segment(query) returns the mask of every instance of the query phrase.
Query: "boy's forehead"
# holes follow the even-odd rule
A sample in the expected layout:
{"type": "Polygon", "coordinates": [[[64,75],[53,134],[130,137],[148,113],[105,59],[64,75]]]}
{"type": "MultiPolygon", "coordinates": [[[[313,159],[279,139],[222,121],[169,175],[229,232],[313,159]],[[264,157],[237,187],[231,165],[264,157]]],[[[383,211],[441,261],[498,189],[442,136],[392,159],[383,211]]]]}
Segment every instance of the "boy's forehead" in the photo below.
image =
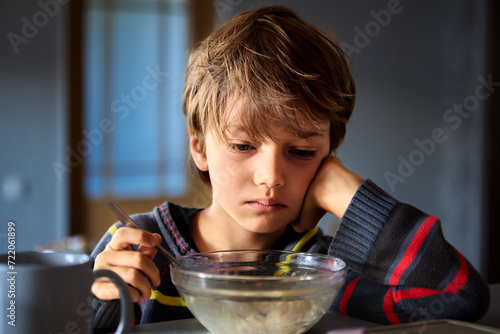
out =
{"type": "MultiPolygon", "coordinates": [[[[273,118],[272,114],[275,114],[277,110],[281,110],[284,115],[283,110],[288,110],[288,115],[296,121],[299,126],[307,128],[315,128],[311,121],[307,119],[305,115],[298,106],[290,107],[288,108],[282,104],[269,105],[265,99],[258,102],[252,107],[247,97],[243,97],[237,98],[233,97],[228,99],[228,102],[226,106],[226,119],[228,124],[232,123],[236,124],[248,114],[250,110],[255,108],[259,109],[259,114],[262,116],[267,116],[271,119],[273,118]]],[[[329,123],[326,119],[324,123],[329,123]]]]}
{"type": "MultiPolygon", "coordinates": [[[[301,124],[301,131],[300,135],[295,134],[290,130],[278,124],[268,123],[265,129],[264,128],[259,131],[263,134],[272,133],[277,134],[284,133],[305,139],[313,137],[325,137],[329,134],[330,126],[331,125],[327,122],[316,127],[310,124],[301,124]]],[[[232,135],[244,133],[245,134],[250,134],[255,133],[255,128],[247,126],[241,122],[235,121],[229,123],[225,130],[228,135],[232,135]]]]}

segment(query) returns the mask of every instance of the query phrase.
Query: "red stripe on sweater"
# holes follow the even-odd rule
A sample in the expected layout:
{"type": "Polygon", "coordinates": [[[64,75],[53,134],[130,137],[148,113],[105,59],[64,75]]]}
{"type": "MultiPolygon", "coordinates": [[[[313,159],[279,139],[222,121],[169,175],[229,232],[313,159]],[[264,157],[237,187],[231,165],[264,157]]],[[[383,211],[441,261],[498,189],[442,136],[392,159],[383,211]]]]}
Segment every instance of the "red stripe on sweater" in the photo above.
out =
{"type": "Polygon", "coordinates": [[[416,299],[420,298],[434,295],[439,294],[444,292],[451,293],[455,294],[461,290],[466,283],[468,279],[469,273],[467,263],[465,259],[461,253],[456,250],[459,258],[460,266],[455,277],[454,278],[443,291],[438,290],[434,289],[424,288],[416,288],[404,290],[399,290],[393,295],[395,302],[399,303],[403,299],[416,299]]]}
{"type": "Polygon", "coordinates": [[[343,296],[340,302],[339,307],[339,312],[347,316],[347,304],[351,296],[356,285],[360,278],[361,277],[359,277],[354,280],[350,282],[346,288],[343,296]]]}
{"type": "Polygon", "coordinates": [[[457,250],[456,250],[459,259],[460,265],[459,269],[454,279],[450,283],[443,291],[455,294],[463,288],[467,281],[469,276],[469,273],[467,263],[465,259],[461,253],[457,250]]]}
{"type": "Polygon", "coordinates": [[[389,285],[397,285],[401,277],[405,271],[410,265],[414,259],[429,232],[432,227],[438,219],[432,216],[429,216],[420,227],[412,240],[409,245],[402,259],[393,272],[389,281],[389,285]]]}
{"type": "Polygon", "coordinates": [[[442,293],[442,291],[434,289],[424,288],[412,288],[414,289],[401,290],[397,291],[394,295],[394,298],[395,302],[400,302],[400,300],[405,299],[418,299],[418,298],[430,296],[442,293]]]}
{"type": "Polygon", "coordinates": [[[399,319],[398,318],[397,314],[395,314],[393,310],[393,306],[394,302],[392,292],[390,287],[384,297],[383,305],[383,309],[387,317],[387,318],[391,324],[399,324],[401,323],[399,319]]]}

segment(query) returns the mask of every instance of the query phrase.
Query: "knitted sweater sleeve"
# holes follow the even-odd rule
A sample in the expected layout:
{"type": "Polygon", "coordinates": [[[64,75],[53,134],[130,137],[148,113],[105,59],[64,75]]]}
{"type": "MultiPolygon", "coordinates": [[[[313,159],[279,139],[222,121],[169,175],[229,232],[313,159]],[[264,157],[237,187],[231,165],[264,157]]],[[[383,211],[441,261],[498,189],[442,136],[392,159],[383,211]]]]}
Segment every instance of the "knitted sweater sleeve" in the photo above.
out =
{"type": "Polygon", "coordinates": [[[428,215],[407,204],[400,203],[377,186],[371,180],[366,180],[360,187],[351,202],[330,245],[329,254],[345,260],[350,269],[348,273],[346,282],[335,302],[333,307],[343,314],[385,324],[394,324],[421,320],[440,319],[458,319],[468,321],[477,321],[489,309],[489,288],[480,275],[464,257],[444,239],[439,219],[428,215]]]}

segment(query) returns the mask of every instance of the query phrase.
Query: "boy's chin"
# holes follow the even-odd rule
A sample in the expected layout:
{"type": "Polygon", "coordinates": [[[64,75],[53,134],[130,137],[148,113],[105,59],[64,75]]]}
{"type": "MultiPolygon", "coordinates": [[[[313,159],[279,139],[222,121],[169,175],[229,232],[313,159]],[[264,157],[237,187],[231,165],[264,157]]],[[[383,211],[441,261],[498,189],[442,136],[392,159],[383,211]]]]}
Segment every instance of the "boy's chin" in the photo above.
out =
{"type": "Polygon", "coordinates": [[[260,234],[273,234],[283,232],[286,228],[291,222],[289,222],[285,223],[281,222],[278,224],[275,222],[255,222],[248,225],[244,227],[249,231],[253,233],[260,234]]]}

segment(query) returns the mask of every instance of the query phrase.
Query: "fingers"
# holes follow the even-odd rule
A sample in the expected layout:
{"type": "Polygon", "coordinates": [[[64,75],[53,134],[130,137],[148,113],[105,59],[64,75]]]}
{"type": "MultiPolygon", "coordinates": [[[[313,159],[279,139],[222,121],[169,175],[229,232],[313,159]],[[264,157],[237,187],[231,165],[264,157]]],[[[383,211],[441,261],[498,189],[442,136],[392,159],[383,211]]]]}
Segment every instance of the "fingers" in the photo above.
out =
{"type": "MultiPolygon", "coordinates": [[[[92,293],[98,298],[102,300],[114,300],[120,298],[119,292],[115,285],[111,282],[104,278],[97,280],[93,283],[92,288],[92,293]]],[[[140,292],[136,289],[130,286],[128,286],[131,298],[134,302],[138,302],[142,297],[140,292]]]]}
{"type": "Polygon", "coordinates": [[[291,223],[292,228],[298,233],[302,233],[307,231],[315,227],[326,212],[315,204],[313,198],[308,194],[305,199],[302,206],[301,211],[297,220],[291,223]]]}
{"type": "MultiPolygon", "coordinates": [[[[301,233],[305,232],[315,227],[326,212],[321,208],[319,206],[317,202],[317,188],[319,183],[318,180],[318,175],[324,163],[324,160],[322,164],[318,169],[315,176],[309,185],[309,186],[304,198],[299,216],[297,220],[291,223],[291,225],[296,232],[301,233]]],[[[338,159],[339,163],[341,161],[338,159]]]]}
{"type": "MultiPolygon", "coordinates": [[[[114,270],[113,266],[114,267],[123,268],[132,268],[140,271],[150,281],[153,286],[157,286],[159,283],[159,270],[150,258],[138,251],[110,251],[106,252],[103,252],[98,256],[99,260],[103,260],[107,264],[105,269],[110,269],[115,271],[119,274],[118,270],[114,270]]],[[[133,285],[131,280],[129,283],[133,285]]]]}
{"type": "Polygon", "coordinates": [[[118,228],[113,237],[108,245],[116,250],[126,249],[130,249],[130,244],[136,244],[140,246],[153,247],[161,242],[161,235],[151,233],[143,230],[128,227],[118,228]]]}
{"type": "MultiPolygon", "coordinates": [[[[141,298],[148,299],[151,297],[151,289],[160,284],[160,273],[153,260],[157,252],[156,245],[161,242],[161,236],[142,230],[124,227],[117,230],[103,252],[98,255],[95,260],[94,269],[106,269],[111,270],[118,274],[130,287],[132,297],[136,301],[141,298]],[[131,250],[130,244],[140,245],[138,251],[131,250]]],[[[103,300],[107,300],[119,298],[118,290],[109,282],[100,280],[93,283],[92,290],[95,296],[103,300]]]]}
{"type": "MultiPolygon", "coordinates": [[[[142,296],[143,299],[149,299],[151,296],[151,289],[160,285],[161,281],[159,271],[150,258],[138,251],[115,251],[109,248],[97,256],[95,263],[95,269],[105,269],[112,270],[120,276],[126,284],[135,289],[138,294],[132,293],[136,300],[142,296]]],[[[93,291],[96,297],[105,300],[120,298],[118,292],[115,288],[108,284],[102,284],[102,282],[96,282],[93,286],[93,291]]]]}
{"type": "Polygon", "coordinates": [[[158,249],[154,247],[150,247],[140,246],[138,249],[138,251],[147,257],[151,260],[153,260],[156,255],[158,251],[158,249]]]}
{"type": "MultiPolygon", "coordinates": [[[[159,273],[158,276],[158,281],[155,282],[155,284],[151,284],[150,279],[139,270],[135,268],[131,267],[114,267],[112,270],[116,273],[130,286],[132,294],[136,295],[137,302],[141,297],[146,300],[151,297],[151,289],[159,285],[159,273]],[[132,289],[136,290],[134,293],[132,289]]],[[[113,297],[118,298],[118,292],[113,291],[113,297]]],[[[106,287],[107,291],[112,290],[108,287],[106,287]]]]}
{"type": "Polygon", "coordinates": [[[156,245],[160,244],[162,239],[160,235],[156,233],[151,233],[143,230],[132,228],[121,228],[116,231],[111,241],[108,245],[112,248],[116,250],[131,250],[130,244],[136,244],[139,246],[138,250],[143,254],[147,256],[149,259],[153,260],[157,252],[156,245]]]}

